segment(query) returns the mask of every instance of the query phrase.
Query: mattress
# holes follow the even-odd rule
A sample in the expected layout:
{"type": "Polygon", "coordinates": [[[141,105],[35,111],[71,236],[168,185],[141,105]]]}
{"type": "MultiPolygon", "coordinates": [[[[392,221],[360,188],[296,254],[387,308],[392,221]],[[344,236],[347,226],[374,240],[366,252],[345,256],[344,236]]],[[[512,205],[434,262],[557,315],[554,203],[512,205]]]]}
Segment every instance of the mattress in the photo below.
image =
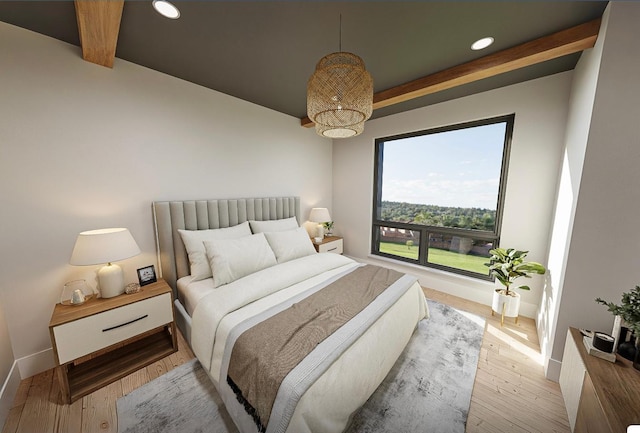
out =
{"type": "Polygon", "coordinates": [[[192,276],[187,276],[179,279],[177,283],[178,298],[189,316],[193,316],[193,311],[195,310],[196,306],[201,299],[214,290],[213,279],[209,278],[204,280],[192,281],[192,276]]]}

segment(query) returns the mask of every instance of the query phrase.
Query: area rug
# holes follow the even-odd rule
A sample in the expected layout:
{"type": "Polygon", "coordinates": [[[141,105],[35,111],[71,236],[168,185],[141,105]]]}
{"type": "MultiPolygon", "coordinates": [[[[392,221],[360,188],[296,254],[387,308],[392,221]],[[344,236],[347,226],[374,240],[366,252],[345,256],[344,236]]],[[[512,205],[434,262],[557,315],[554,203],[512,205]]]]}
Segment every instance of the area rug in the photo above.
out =
{"type": "MultiPolygon", "coordinates": [[[[385,432],[464,432],[471,398],[484,330],[484,320],[476,316],[434,301],[429,300],[430,318],[420,322],[408,345],[391,371],[373,395],[354,416],[346,431],[350,433],[385,432]]],[[[135,390],[117,401],[118,433],[167,432],[194,433],[199,432],[238,433],[215,389],[197,360],[192,360],[135,390]]]]}

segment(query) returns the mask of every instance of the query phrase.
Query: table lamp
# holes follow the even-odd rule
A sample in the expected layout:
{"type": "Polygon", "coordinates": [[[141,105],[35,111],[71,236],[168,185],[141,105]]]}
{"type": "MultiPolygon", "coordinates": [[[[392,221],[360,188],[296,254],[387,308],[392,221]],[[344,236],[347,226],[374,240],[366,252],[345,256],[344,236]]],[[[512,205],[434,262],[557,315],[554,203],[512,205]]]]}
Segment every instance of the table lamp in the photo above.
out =
{"type": "Polygon", "coordinates": [[[323,223],[331,221],[331,217],[327,208],[312,208],[309,217],[309,221],[313,222],[318,223],[317,230],[317,237],[322,238],[324,237],[324,228],[323,223]]]}
{"type": "Polygon", "coordinates": [[[128,229],[124,228],[110,228],[81,232],[77,238],[70,261],[70,265],[95,265],[108,263],[98,271],[98,280],[100,293],[102,298],[110,298],[124,293],[124,277],[121,267],[110,262],[123,260],[140,254],[140,250],[128,229]]]}

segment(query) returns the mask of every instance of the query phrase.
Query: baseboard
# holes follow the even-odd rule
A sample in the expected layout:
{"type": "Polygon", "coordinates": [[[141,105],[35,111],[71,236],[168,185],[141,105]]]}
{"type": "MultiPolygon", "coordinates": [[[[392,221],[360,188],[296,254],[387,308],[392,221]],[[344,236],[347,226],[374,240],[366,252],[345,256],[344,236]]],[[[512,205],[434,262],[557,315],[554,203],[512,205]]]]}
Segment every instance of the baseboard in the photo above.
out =
{"type": "Polygon", "coordinates": [[[562,362],[551,358],[549,358],[545,364],[545,374],[546,378],[557,383],[559,382],[560,373],[562,364],[562,362]]]}
{"type": "Polygon", "coordinates": [[[52,348],[49,348],[40,352],[20,358],[16,360],[20,374],[20,378],[24,379],[32,376],[55,367],[55,362],[52,348]]]}
{"type": "Polygon", "coordinates": [[[8,413],[11,408],[21,380],[32,376],[52,368],[56,365],[55,364],[52,348],[40,352],[15,360],[8,376],[0,392],[0,426],[4,426],[8,413]]]}
{"type": "Polygon", "coordinates": [[[9,412],[13,404],[14,399],[20,383],[21,379],[18,368],[17,361],[14,361],[11,369],[0,391],[0,427],[4,426],[9,412]]]}

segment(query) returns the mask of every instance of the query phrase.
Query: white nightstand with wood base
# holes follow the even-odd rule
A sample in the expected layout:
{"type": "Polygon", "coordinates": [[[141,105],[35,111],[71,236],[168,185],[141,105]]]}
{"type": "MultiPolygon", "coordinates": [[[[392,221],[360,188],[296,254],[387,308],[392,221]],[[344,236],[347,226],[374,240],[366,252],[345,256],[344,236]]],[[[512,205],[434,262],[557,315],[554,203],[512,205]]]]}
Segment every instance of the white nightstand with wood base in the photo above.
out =
{"type": "Polygon", "coordinates": [[[75,306],[55,305],[49,327],[55,357],[57,373],[64,401],[69,403],[177,351],[177,338],[173,310],[172,290],[164,280],[143,286],[140,292],[133,294],[125,294],[106,299],[92,299],[81,305],[75,306]]]}
{"type": "Polygon", "coordinates": [[[336,236],[326,236],[320,243],[313,242],[315,248],[317,252],[321,253],[326,252],[339,254],[343,254],[343,238],[336,236]]]}

